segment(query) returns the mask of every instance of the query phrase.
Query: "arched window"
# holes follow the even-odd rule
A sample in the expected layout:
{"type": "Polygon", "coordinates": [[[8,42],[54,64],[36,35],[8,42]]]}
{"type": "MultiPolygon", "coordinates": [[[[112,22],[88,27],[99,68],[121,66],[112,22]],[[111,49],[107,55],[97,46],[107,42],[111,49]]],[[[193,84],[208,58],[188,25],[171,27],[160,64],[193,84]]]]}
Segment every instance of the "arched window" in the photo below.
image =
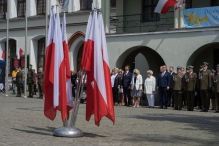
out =
{"type": "Polygon", "coordinates": [[[92,6],[93,0],[80,0],[80,9],[83,10],[91,10],[92,8],[92,6]]]}
{"type": "Polygon", "coordinates": [[[37,15],[42,15],[46,13],[46,0],[37,0],[37,15]]]}
{"type": "Polygon", "coordinates": [[[44,67],[45,61],[45,38],[41,38],[43,39],[38,40],[38,56],[37,69],[37,71],[39,67],[42,66],[44,67]]]}
{"type": "MultiPolygon", "coordinates": [[[[14,63],[14,59],[16,59],[17,58],[16,53],[16,41],[12,39],[10,39],[9,42],[9,54],[8,55],[6,53],[5,55],[6,60],[9,59],[8,62],[9,67],[8,65],[9,68],[9,75],[11,75],[14,68],[14,64],[12,63],[14,63]],[[9,57],[6,57],[6,54],[7,56],[9,57]]],[[[5,51],[7,46],[6,44],[7,44],[5,41],[5,51]]]]}
{"type": "Polygon", "coordinates": [[[83,53],[83,49],[84,45],[83,43],[79,49],[77,56],[77,72],[80,71],[81,62],[83,53]]]}
{"type": "Polygon", "coordinates": [[[17,16],[20,17],[24,17],[25,16],[26,6],[26,0],[17,0],[17,16]]]}
{"type": "Polygon", "coordinates": [[[0,19],[5,19],[6,18],[7,8],[7,0],[0,0],[0,19]]]}

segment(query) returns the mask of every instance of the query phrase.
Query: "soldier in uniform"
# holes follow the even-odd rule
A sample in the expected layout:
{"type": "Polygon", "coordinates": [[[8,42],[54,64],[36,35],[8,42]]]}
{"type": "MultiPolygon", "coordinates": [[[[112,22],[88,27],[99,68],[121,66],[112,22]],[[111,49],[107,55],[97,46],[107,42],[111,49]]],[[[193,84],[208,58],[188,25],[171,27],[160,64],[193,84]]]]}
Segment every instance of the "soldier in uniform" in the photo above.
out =
{"type": "Polygon", "coordinates": [[[196,82],[197,74],[193,72],[193,69],[194,67],[190,65],[188,68],[189,73],[188,73],[186,78],[187,78],[186,82],[185,83],[185,88],[187,96],[188,105],[187,110],[189,111],[193,111],[194,109],[194,104],[195,94],[196,82]]]}
{"type": "Polygon", "coordinates": [[[201,97],[200,92],[200,76],[201,78],[200,73],[201,73],[203,69],[202,65],[199,66],[199,71],[197,75],[197,79],[196,83],[197,81],[196,85],[197,97],[197,101],[198,109],[202,109],[201,97]]]}
{"type": "Polygon", "coordinates": [[[21,67],[19,67],[18,70],[18,72],[16,76],[16,80],[18,95],[17,93],[16,97],[21,97],[22,90],[22,86],[23,74],[21,71],[21,67]]]}
{"type": "Polygon", "coordinates": [[[181,67],[177,67],[177,73],[173,75],[172,86],[174,96],[174,100],[175,104],[174,102],[175,108],[173,109],[177,110],[181,110],[182,108],[182,91],[184,90],[183,87],[183,78],[184,76],[182,72],[181,74],[182,69],[181,67]]]}
{"type": "Polygon", "coordinates": [[[203,67],[203,71],[200,72],[200,92],[202,104],[202,108],[201,112],[208,112],[210,104],[210,93],[212,85],[211,82],[212,82],[211,77],[211,71],[207,69],[208,67],[208,63],[206,62],[204,62],[202,66],[203,67]]]}
{"type": "Polygon", "coordinates": [[[38,78],[38,84],[39,94],[39,98],[41,98],[42,100],[43,96],[43,90],[42,92],[43,84],[43,80],[44,76],[43,67],[41,66],[39,67],[38,78]]]}
{"type": "Polygon", "coordinates": [[[216,105],[216,111],[218,114],[219,110],[219,64],[216,66],[217,70],[217,74],[216,72],[213,84],[213,89],[217,104],[216,105]]]}
{"type": "Polygon", "coordinates": [[[35,74],[32,69],[32,65],[30,63],[29,68],[27,75],[27,82],[28,84],[29,96],[27,96],[33,98],[34,88],[34,84],[35,74]]]}

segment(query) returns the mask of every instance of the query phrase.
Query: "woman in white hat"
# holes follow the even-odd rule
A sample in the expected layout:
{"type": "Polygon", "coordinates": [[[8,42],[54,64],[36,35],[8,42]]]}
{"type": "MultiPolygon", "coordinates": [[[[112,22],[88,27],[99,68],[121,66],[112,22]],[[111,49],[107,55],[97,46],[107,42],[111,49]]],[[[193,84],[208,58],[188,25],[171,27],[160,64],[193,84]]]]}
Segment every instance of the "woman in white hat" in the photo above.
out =
{"type": "Polygon", "coordinates": [[[146,95],[148,100],[149,108],[154,108],[154,98],[156,83],[156,79],[153,75],[152,77],[153,73],[153,71],[149,70],[148,72],[147,70],[147,77],[145,81],[144,88],[144,92],[146,95]]]}

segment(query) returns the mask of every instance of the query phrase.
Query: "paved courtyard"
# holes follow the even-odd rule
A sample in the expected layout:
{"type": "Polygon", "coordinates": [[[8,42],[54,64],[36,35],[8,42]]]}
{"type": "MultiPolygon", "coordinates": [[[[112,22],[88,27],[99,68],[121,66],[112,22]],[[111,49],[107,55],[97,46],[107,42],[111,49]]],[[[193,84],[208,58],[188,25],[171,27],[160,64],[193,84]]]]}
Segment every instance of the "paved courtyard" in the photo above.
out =
{"type": "Polygon", "coordinates": [[[137,108],[116,106],[115,109],[116,122],[114,126],[111,121],[106,118],[103,118],[98,128],[94,123],[94,117],[91,118],[90,122],[85,121],[85,114],[86,104],[81,104],[80,106],[76,126],[85,132],[85,136],[81,138],[65,138],[55,137],[52,135],[54,129],[62,126],[61,118],[59,111],[55,120],[51,121],[45,117],[43,112],[44,100],[33,98],[34,99],[27,98],[27,99],[15,97],[15,95],[9,94],[9,97],[5,97],[1,92],[0,97],[0,146],[4,146],[8,145],[15,146],[73,146],[86,146],[90,145],[95,146],[112,146],[110,145],[118,146],[122,145],[126,146],[133,145],[187,145],[219,145],[219,114],[212,111],[205,113],[200,112],[196,110],[192,112],[188,112],[184,110],[180,111],[175,111],[170,108],[165,110],[157,109],[151,109],[143,107],[137,108]]]}

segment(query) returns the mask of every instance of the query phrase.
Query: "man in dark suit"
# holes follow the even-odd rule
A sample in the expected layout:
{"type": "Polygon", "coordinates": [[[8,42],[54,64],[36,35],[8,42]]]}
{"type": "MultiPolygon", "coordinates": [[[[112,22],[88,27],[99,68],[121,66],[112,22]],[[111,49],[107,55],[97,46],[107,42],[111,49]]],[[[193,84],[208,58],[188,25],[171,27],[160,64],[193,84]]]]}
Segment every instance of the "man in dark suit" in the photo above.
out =
{"type": "Polygon", "coordinates": [[[157,90],[159,90],[160,98],[160,108],[163,108],[163,104],[165,107],[166,110],[167,108],[167,90],[171,89],[170,88],[170,82],[171,80],[170,73],[165,70],[167,69],[166,65],[163,65],[163,72],[159,73],[157,84],[157,90]],[[163,97],[165,101],[163,103],[163,97]]]}
{"type": "Polygon", "coordinates": [[[113,96],[114,105],[118,105],[118,91],[120,87],[121,83],[121,77],[118,73],[118,68],[114,68],[114,73],[111,77],[112,88],[113,96]]]}
{"type": "Polygon", "coordinates": [[[168,103],[167,106],[170,107],[171,103],[171,98],[172,100],[172,107],[174,107],[174,100],[173,89],[171,85],[173,78],[174,74],[175,75],[174,71],[174,67],[171,66],[169,69],[170,77],[171,78],[170,83],[170,88],[167,92],[168,99],[168,103]]]}
{"type": "Polygon", "coordinates": [[[125,67],[125,73],[123,75],[122,82],[121,84],[123,89],[124,97],[124,101],[126,106],[130,106],[131,101],[130,90],[130,85],[132,78],[132,74],[133,73],[129,72],[130,67],[131,66],[127,65],[125,67]],[[127,99],[128,97],[128,102],[127,104],[127,99]],[[127,97],[126,96],[127,94],[127,97]]]}

